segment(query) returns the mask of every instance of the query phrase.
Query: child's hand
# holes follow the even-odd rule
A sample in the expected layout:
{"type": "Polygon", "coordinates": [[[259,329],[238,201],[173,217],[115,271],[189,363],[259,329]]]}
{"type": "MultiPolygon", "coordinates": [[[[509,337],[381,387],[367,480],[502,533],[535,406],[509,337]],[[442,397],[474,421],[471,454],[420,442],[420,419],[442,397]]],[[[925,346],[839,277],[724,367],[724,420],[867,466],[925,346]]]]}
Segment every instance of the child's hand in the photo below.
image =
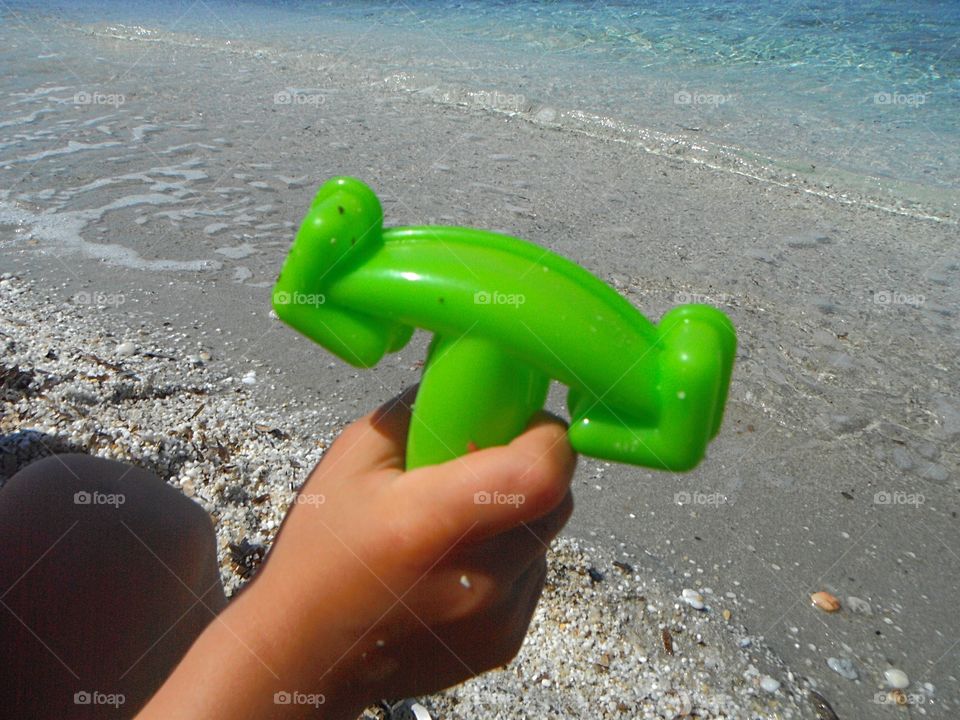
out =
{"type": "Polygon", "coordinates": [[[250,718],[297,717],[352,718],[379,698],[397,699],[438,690],[510,661],[518,651],[544,584],[546,548],[573,511],[569,487],[575,463],[562,423],[546,415],[538,416],[525,433],[506,446],[477,451],[442,465],[403,472],[411,391],[347,428],[307,480],[258,576],[205,631],[138,718],[250,718]]]}
{"type": "Polygon", "coordinates": [[[507,663],[518,652],[544,583],[546,547],[569,518],[573,504],[569,486],[575,463],[562,423],[543,414],[509,446],[478,451],[442,465],[403,472],[411,391],[346,429],[309,478],[283,528],[257,582],[295,603],[299,620],[297,634],[304,638],[314,631],[325,637],[333,625],[340,628],[345,654],[334,667],[315,666],[316,676],[353,676],[370,698],[415,696],[447,687],[488,669],[507,663]]]}

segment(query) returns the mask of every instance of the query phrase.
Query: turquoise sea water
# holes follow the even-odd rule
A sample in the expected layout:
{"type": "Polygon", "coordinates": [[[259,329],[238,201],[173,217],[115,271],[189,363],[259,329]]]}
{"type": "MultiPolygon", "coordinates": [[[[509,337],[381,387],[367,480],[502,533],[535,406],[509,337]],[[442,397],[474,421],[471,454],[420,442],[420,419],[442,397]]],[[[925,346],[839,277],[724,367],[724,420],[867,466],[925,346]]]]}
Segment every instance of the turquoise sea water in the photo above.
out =
{"type": "Polygon", "coordinates": [[[960,176],[960,2],[873,0],[838,2],[776,0],[762,4],[746,0],[670,2],[663,0],[600,2],[453,2],[449,0],[388,2],[133,2],[81,2],[14,2],[6,5],[9,21],[38,13],[60,15],[66,22],[116,27],[129,35],[143,31],[177,33],[208,42],[249,42],[302,53],[319,52],[345,67],[360,67],[401,91],[419,92],[440,101],[482,106],[491,111],[521,113],[540,123],[639,142],[651,149],[789,182],[797,180],[829,192],[864,191],[881,202],[956,210],[960,176]]]}

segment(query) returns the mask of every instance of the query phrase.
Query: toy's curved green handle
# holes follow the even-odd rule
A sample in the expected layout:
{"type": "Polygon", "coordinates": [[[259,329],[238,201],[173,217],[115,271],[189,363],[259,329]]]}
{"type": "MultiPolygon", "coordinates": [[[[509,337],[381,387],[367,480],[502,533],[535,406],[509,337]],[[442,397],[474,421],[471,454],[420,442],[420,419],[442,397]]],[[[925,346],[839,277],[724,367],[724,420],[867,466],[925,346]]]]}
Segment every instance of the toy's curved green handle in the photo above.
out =
{"type": "Polygon", "coordinates": [[[273,292],[273,306],[281,319],[354,366],[369,367],[406,344],[416,326],[435,332],[413,416],[407,455],[408,468],[440,462],[480,447],[505,443],[521,432],[533,413],[542,406],[550,378],[569,386],[570,442],[579,453],[670,470],[691,469],[702,457],[708,442],[719,431],[735,350],[735,333],[727,317],[712,307],[694,304],[675,308],[655,327],[609,286],[572,262],[528,242],[491,232],[453,227],[406,227],[383,230],[380,202],[365,184],[350,178],[336,178],[322,185],[299,231],[273,292]]]}

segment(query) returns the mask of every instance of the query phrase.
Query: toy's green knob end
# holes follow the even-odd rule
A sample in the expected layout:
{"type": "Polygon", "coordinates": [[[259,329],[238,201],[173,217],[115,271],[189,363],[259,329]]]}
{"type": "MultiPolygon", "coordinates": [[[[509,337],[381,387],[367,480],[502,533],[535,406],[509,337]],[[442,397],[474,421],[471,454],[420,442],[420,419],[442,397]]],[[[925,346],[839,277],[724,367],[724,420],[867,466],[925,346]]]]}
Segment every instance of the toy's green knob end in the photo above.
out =
{"type": "Polygon", "coordinates": [[[361,214],[369,212],[372,217],[376,217],[378,223],[382,223],[382,210],[379,200],[373,190],[367,185],[358,179],[346,176],[339,176],[330,179],[320,186],[311,203],[311,211],[331,198],[337,197],[343,208],[343,213],[338,209],[338,214],[357,213],[361,214]]]}
{"type": "Polygon", "coordinates": [[[573,421],[569,433],[573,447],[584,454],[677,472],[691,470],[703,459],[709,441],[717,435],[721,425],[736,349],[735,331],[728,318],[716,308],[703,305],[683,305],[668,312],[658,324],[657,367],[653,388],[657,398],[657,412],[653,423],[631,416],[628,408],[619,407],[616,397],[604,398],[580,388],[571,388],[568,403],[573,421]]]}
{"type": "Polygon", "coordinates": [[[273,290],[272,305],[281,320],[320,344],[350,364],[361,367],[373,367],[388,350],[399,349],[410,339],[411,328],[337,304],[333,291],[338,280],[361,264],[382,246],[382,208],[374,192],[365,184],[353,178],[337,177],[325,182],[317,192],[301,225],[273,290]]]}

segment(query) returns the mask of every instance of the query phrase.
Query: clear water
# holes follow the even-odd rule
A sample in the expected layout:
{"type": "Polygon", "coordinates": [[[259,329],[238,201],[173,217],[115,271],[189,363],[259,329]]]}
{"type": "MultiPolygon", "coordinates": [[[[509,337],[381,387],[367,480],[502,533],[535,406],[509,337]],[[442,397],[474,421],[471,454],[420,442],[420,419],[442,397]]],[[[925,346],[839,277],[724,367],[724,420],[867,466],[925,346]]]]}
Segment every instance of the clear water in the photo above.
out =
{"type": "Polygon", "coordinates": [[[361,69],[398,89],[424,93],[439,101],[479,105],[494,111],[521,113],[538,122],[637,142],[649,148],[787,182],[799,182],[833,193],[864,192],[883,205],[929,209],[934,214],[956,214],[960,174],[960,2],[857,0],[842,3],[746,0],[613,2],[454,2],[447,0],[396,2],[236,2],[211,0],[205,3],[17,2],[6,4],[12,18],[35,12],[60,14],[67,22],[102,25],[130,35],[146,30],[173,33],[206,42],[247,42],[298,53],[320,53],[346,70],[361,69]]]}

